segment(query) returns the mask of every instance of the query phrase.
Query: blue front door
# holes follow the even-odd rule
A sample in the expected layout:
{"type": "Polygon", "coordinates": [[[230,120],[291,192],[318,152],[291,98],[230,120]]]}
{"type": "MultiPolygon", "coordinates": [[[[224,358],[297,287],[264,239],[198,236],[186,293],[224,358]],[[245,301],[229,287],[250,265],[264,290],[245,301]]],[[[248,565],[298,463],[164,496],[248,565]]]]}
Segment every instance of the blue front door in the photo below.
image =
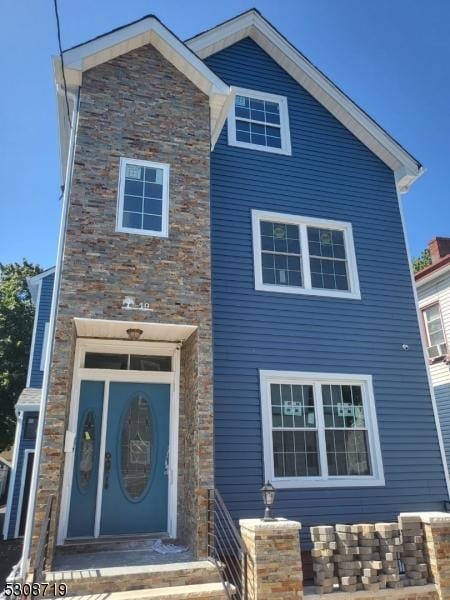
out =
{"type": "Polygon", "coordinates": [[[68,529],[68,537],[95,536],[96,509],[100,502],[100,535],[116,535],[167,532],[168,476],[170,385],[151,383],[110,383],[107,422],[102,424],[104,382],[82,382],[81,386],[77,436],[68,529]],[[103,461],[104,472],[100,487],[98,483],[100,461],[103,461]],[[102,434],[105,438],[105,453],[100,457],[100,442],[102,434]]]}
{"type": "Polygon", "coordinates": [[[105,452],[100,531],[100,535],[110,535],[167,532],[168,474],[170,385],[164,384],[111,383],[110,387],[105,452]]]}

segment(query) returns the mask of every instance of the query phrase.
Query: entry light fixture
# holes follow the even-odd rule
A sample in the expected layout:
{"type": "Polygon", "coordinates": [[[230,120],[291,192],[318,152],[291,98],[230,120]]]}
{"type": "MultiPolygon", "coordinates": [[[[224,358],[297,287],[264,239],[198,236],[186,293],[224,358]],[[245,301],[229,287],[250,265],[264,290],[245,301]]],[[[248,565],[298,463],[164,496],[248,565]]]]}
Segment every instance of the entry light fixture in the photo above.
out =
{"type": "Polygon", "coordinates": [[[261,492],[265,509],[263,521],[273,521],[274,519],[272,513],[272,505],[273,507],[276,491],[272,484],[268,482],[261,488],[261,492]]]}
{"type": "Polygon", "coordinates": [[[139,339],[143,332],[144,331],[138,328],[128,328],[126,332],[130,340],[135,341],[137,341],[139,339]]]}

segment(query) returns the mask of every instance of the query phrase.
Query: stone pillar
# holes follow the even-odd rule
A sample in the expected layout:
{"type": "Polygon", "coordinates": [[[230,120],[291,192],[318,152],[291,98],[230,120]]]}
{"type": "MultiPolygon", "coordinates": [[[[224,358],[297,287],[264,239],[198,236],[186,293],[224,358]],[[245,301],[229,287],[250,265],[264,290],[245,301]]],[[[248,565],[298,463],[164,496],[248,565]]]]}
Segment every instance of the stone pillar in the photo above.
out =
{"type": "Polygon", "coordinates": [[[279,518],[272,521],[263,521],[259,519],[240,519],[241,536],[248,553],[247,582],[248,590],[248,600],[299,600],[303,598],[303,581],[299,534],[301,523],[279,518]]]}
{"type": "Polygon", "coordinates": [[[426,512],[422,513],[404,513],[400,514],[399,519],[400,527],[402,528],[412,522],[416,522],[420,518],[425,538],[425,543],[424,545],[425,555],[430,571],[431,579],[436,585],[440,600],[450,600],[450,514],[443,512],[426,512]]]}

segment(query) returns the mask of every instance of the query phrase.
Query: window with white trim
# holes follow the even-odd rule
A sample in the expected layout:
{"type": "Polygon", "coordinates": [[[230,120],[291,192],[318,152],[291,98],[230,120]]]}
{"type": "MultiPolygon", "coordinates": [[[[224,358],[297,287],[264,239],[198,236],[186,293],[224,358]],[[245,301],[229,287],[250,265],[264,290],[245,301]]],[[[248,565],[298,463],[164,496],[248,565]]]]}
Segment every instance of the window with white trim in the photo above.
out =
{"type": "Polygon", "coordinates": [[[254,210],[252,215],[255,285],[257,290],[324,295],[360,299],[360,294],[351,223],[254,210]]]}
{"type": "Polygon", "coordinates": [[[428,353],[430,359],[435,359],[447,355],[447,348],[443,325],[439,302],[422,309],[422,313],[425,325],[426,333],[427,337],[428,353]]]}
{"type": "Polygon", "coordinates": [[[263,426],[265,470],[265,478],[278,487],[320,487],[384,485],[384,480],[371,377],[364,375],[354,375],[260,371],[263,426]]]}
{"type": "Polygon", "coordinates": [[[169,173],[169,165],[160,163],[125,158],[121,158],[116,226],[116,231],[161,237],[168,237],[169,173]]]}
{"type": "Polygon", "coordinates": [[[290,155],[291,151],[288,110],[286,97],[238,88],[236,92],[234,103],[228,117],[228,141],[230,145],[290,155]]]}

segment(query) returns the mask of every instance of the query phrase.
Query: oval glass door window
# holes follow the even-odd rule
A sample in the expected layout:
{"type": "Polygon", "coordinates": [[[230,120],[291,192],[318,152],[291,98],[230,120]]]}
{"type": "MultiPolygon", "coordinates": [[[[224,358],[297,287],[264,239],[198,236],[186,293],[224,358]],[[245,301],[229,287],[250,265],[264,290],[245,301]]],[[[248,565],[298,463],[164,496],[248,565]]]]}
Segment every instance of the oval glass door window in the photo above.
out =
{"type": "Polygon", "coordinates": [[[129,498],[133,500],[140,498],[150,482],[153,453],[153,427],[152,418],[148,401],[143,395],[140,394],[132,398],[124,415],[121,434],[121,474],[122,486],[129,498]]]}
{"type": "Polygon", "coordinates": [[[89,485],[92,476],[94,464],[95,429],[95,416],[93,411],[88,411],[85,417],[81,433],[78,475],[78,482],[79,488],[82,493],[85,493],[89,485]]]}

